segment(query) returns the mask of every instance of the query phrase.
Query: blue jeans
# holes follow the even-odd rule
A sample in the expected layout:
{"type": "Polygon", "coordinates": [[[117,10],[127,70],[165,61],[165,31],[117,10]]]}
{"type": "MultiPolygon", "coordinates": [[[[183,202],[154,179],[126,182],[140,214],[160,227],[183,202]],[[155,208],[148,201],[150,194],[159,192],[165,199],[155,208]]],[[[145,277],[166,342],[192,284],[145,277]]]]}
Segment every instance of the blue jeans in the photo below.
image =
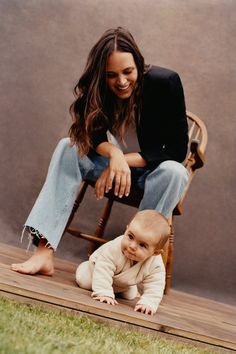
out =
{"type": "MultiPolygon", "coordinates": [[[[109,162],[108,158],[100,156],[95,151],[82,158],[79,157],[75,146],[69,147],[70,138],[63,138],[58,144],[54,152],[50,163],[46,180],[40,193],[25,223],[25,227],[30,227],[36,230],[45,237],[52,248],[56,250],[61,238],[71,212],[82,181],[84,177],[96,181],[109,162]]],[[[161,163],[153,172],[144,168],[131,168],[131,178],[140,188],[144,189],[144,195],[139,207],[140,210],[147,209],[155,209],[167,217],[170,216],[181,197],[186,187],[188,180],[188,173],[183,165],[171,160],[161,163]]]]}

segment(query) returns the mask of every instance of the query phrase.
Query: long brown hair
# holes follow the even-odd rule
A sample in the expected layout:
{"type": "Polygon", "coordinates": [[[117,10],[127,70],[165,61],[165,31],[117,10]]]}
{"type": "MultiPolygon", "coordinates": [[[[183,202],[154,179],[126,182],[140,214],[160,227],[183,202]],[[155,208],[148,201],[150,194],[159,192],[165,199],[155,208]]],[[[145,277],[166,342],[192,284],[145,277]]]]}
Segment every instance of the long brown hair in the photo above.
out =
{"type": "Polygon", "coordinates": [[[92,145],[91,133],[104,129],[109,129],[112,133],[120,138],[124,143],[124,132],[129,125],[136,120],[138,120],[141,108],[141,98],[144,69],[144,59],[131,33],[120,27],[114,29],[110,29],[105,32],[89,53],[86,66],[82,75],[74,89],[74,93],[76,98],[70,107],[70,112],[73,119],[73,123],[70,128],[69,133],[71,140],[76,144],[81,155],[87,154],[92,145]],[[114,94],[107,87],[105,74],[107,61],[110,54],[114,51],[128,52],[132,54],[137,68],[138,76],[135,88],[130,98],[124,101],[122,107],[118,113],[118,118],[114,116],[117,109],[116,104],[117,100],[114,94]]]}

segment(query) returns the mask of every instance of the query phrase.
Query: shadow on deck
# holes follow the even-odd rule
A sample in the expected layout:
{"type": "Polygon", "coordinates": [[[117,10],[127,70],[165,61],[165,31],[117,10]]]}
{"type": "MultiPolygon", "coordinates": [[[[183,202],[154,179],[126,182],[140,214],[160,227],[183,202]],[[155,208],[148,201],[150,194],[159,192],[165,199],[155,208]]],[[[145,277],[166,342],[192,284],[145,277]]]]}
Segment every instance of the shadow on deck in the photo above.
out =
{"type": "Polygon", "coordinates": [[[117,325],[125,324],[136,329],[153,332],[158,331],[210,344],[227,349],[236,350],[236,307],[180,292],[171,290],[169,295],[165,295],[156,315],[152,317],[133,311],[134,302],[118,299],[120,305],[112,306],[98,302],[90,298],[90,292],[82,289],[78,288],[75,282],[75,270],[78,265],[68,261],[59,259],[55,259],[55,273],[53,277],[49,277],[40,275],[32,276],[28,276],[17,273],[10,270],[10,264],[23,261],[29,257],[24,250],[1,243],[0,248],[0,295],[27,303],[39,304],[61,310],[73,312],[73,314],[81,315],[85,315],[97,320],[117,325]]]}

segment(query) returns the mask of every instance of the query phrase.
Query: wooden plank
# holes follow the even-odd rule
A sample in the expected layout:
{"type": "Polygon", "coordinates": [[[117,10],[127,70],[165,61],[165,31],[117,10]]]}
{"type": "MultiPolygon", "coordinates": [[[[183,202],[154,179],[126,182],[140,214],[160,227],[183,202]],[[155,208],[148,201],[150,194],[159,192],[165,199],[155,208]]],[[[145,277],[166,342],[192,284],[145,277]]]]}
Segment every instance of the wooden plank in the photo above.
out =
{"type": "Polygon", "coordinates": [[[25,257],[25,251],[9,246],[5,246],[0,244],[0,288],[2,294],[10,295],[27,300],[37,301],[60,308],[64,308],[77,312],[116,322],[127,323],[141,328],[168,333],[232,349],[236,349],[236,308],[228,305],[222,304],[206,299],[178,292],[172,290],[169,295],[164,297],[156,315],[152,317],[133,311],[134,302],[119,299],[119,306],[111,306],[97,302],[91,299],[90,292],[77,287],[74,278],[74,273],[77,265],[71,262],[55,259],[55,274],[52,278],[40,275],[32,276],[28,276],[17,273],[10,270],[10,263],[21,261],[23,256],[27,259],[29,254],[25,257]]]}
{"type": "MultiPolygon", "coordinates": [[[[51,286],[49,286],[50,281],[44,281],[43,284],[32,284],[33,291],[25,286],[24,289],[18,287],[13,290],[13,286],[1,286],[2,290],[12,293],[12,289],[16,295],[30,299],[36,299],[48,305],[55,305],[72,310],[78,311],[87,315],[93,315],[111,320],[132,324],[142,328],[159,331],[184,337],[228,348],[235,349],[234,344],[218,338],[210,337],[205,334],[191,332],[189,327],[185,327],[183,323],[180,325],[181,318],[178,318],[176,325],[173,328],[173,319],[176,315],[172,314],[171,323],[167,321],[161,321],[160,316],[158,322],[153,321],[155,316],[151,318],[133,311],[130,307],[123,304],[119,306],[113,307],[103,304],[98,303],[91,299],[89,292],[83,291],[83,295],[79,288],[76,296],[70,296],[72,295],[69,288],[64,286],[64,289],[58,289],[58,285],[55,284],[55,289],[51,286]],[[41,291],[36,291],[38,285],[41,291]],[[56,291],[58,294],[57,298],[55,295],[56,291]]],[[[26,277],[32,280],[38,283],[37,277],[26,277]]],[[[26,276],[20,275],[19,274],[19,279],[26,276]]],[[[13,283],[17,284],[16,279],[13,283]]],[[[76,291],[73,287],[73,293],[76,291]]],[[[216,334],[214,330],[214,336],[216,334]]]]}

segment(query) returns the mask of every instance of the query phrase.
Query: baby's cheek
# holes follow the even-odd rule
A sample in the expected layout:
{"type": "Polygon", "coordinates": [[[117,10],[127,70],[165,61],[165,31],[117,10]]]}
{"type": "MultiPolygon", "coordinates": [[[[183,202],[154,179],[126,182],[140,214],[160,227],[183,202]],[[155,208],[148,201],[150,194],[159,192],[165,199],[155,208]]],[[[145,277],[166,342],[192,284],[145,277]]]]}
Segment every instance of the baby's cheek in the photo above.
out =
{"type": "Polygon", "coordinates": [[[123,253],[125,249],[125,245],[122,241],[121,246],[121,250],[123,253]]]}

